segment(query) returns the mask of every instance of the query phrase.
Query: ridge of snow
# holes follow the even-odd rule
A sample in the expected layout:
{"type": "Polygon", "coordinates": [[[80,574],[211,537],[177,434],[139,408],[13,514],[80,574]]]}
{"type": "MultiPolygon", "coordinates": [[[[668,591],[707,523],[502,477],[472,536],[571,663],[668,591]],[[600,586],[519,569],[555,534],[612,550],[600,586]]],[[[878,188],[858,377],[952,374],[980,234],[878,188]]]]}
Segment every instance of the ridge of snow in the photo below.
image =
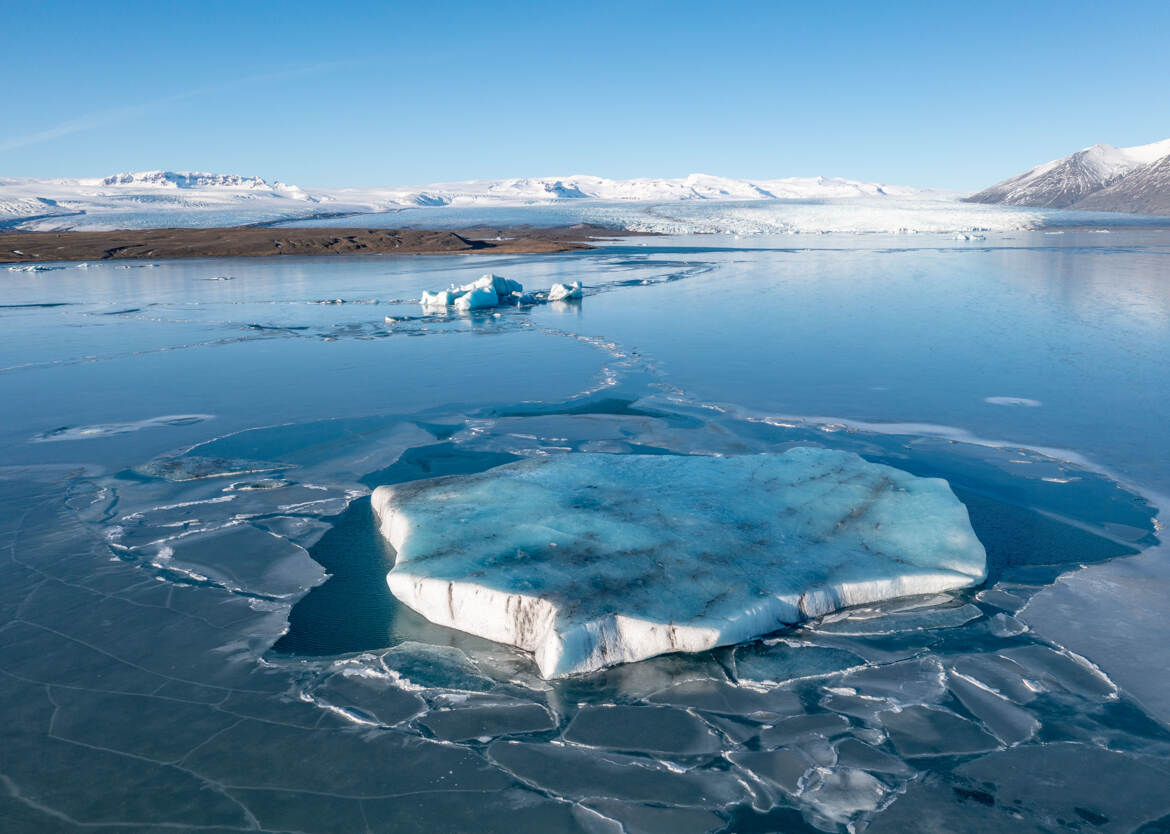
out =
{"type": "Polygon", "coordinates": [[[1117,149],[1137,164],[1142,165],[1154,162],[1170,154],[1170,138],[1144,145],[1117,149]]]}

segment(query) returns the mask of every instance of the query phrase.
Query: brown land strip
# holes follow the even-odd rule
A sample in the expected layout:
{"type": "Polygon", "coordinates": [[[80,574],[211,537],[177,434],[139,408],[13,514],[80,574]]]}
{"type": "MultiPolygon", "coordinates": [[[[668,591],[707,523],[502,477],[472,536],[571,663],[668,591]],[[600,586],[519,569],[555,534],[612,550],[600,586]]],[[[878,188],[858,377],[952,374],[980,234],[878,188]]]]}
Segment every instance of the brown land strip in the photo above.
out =
{"type": "Polygon", "coordinates": [[[553,253],[594,248],[587,242],[597,238],[637,234],[589,224],[553,228],[515,227],[479,227],[456,230],[332,228],[227,227],[199,229],[184,228],[83,232],[0,232],[0,263],[225,257],[344,254],[435,254],[490,253],[494,254],[553,253]]]}

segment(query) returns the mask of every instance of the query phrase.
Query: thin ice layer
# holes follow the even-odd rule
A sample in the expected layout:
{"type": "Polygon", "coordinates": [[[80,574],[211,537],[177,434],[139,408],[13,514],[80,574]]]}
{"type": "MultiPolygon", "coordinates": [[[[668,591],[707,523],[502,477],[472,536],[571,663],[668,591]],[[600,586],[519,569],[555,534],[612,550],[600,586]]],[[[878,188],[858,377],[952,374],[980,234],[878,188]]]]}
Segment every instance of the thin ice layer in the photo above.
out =
{"type": "Polygon", "coordinates": [[[986,557],[962,505],[944,480],[923,478],[840,451],[798,447],[781,454],[732,457],[568,454],[515,462],[481,473],[378,488],[372,498],[383,533],[399,554],[387,582],[396,597],[432,621],[532,651],[543,676],[555,676],[588,671],[675,651],[695,652],[747,640],[844,607],[908,595],[931,593],[977,584],[985,577],[986,557]]]}

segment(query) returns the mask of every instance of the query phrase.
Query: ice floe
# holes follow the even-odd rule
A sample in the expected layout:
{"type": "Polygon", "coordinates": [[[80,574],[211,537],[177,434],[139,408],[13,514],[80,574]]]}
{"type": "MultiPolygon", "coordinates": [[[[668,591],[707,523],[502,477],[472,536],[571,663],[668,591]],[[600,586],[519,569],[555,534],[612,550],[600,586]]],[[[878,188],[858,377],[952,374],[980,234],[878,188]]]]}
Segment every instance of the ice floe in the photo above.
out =
{"type": "Polygon", "coordinates": [[[932,593],[979,584],[986,574],[986,556],[965,511],[944,480],[919,477],[839,451],[800,446],[782,453],[732,457],[565,454],[516,462],[483,473],[377,488],[372,499],[383,533],[398,553],[387,583],[396,597],[434,622],[532,651],[543,676],[562,676],[675,651],[694,652],[743,641],[843,608],[907,595],[932,593]]]}

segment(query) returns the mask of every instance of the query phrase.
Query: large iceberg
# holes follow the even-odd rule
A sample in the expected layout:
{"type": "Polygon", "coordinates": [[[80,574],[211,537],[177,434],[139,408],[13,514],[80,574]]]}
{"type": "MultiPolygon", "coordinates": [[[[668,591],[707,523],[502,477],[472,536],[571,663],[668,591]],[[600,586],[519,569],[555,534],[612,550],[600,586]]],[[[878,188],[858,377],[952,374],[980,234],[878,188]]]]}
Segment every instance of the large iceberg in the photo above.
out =
{"type": "Polygon", "coordinates": [[[533,652],[542,675],[551,677],[589,671],[674,651],[695,652],[748,640],[848,606],[971,586],[985,579],[986,555],[969,522],[967,511],[942,479],[923,478],[840,451],[801,446],[780,454],[726,457],[574,453],[524,460],[476,474],[379,487],[372,496],[382,533],[398,552],[387,581],[394,596],[432,621],[533,652]]]}

